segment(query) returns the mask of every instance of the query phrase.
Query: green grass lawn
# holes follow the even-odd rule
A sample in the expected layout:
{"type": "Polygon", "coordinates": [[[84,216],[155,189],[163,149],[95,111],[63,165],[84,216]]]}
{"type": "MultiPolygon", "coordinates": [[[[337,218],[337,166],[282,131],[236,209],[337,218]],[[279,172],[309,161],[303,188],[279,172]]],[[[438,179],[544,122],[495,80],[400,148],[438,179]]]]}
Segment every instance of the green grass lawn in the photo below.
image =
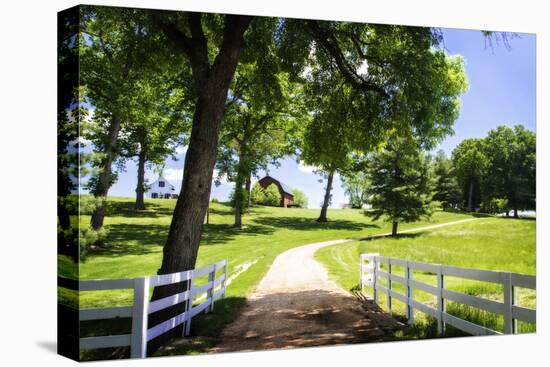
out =
{"type": "MultiPolygon", "coordinates": [[[[197,262],[199,267],[225,259],[229,261],[228,273],[234,273],[245,263],[256,261],[228,290],[228,296],[246,296],[266,272],[276,256],[286,250],[301,245],[321,241],[350,237],[356,237],[390,231],[389,225],[384,222],[373,222],[359,210],[329,210],[329,223],[317,223],[318,210],[310,209],[259,207],[253,208],[249,215],[244,216],[244,230],[232,229],[233,217],[230,206],[219,203],[213,203],[210,210],[210,224],[205,225],[197,262]]],[[[114,198],[109,200],[105,226],[109,232],[106,241],[110,246],[107,250],[92,251],[86,260],[80,266],[80,279],[130,278],[156,274],[162,260],[162,247],[167,236],[175,200],[151,200],[147,202],[149,210],[137,213],[133,211],[133,200],[125,198],[114,198]]],[[[83,292],[80,301],[80,308],[130,304],[132,300],[131,294],[118,291],[111,292],[83,292]]],[[[439,212],[428,222],[424,221],[402,226],[402,229],[464,219],[470,215],[439,212]]],[[[69,258],[60,255],[59,261],[60,273],[65,276],[74,276],[75,270],[69,258]]],[[[90,217],[82,216],[83,223],[87,223],[90,217]]]]}
{"type": "MultiPolygon", "coordinates": [[[[210,224],[205,225],[203,237],[199,251],[197,268],[226,258],[229,262],[228,271],[229,275],[239,270],[243,264],[256,261],[248,270],[240,275],[227,289],[227,297],[215,309],[214,313],[194,322],[193,334],[215,338],[223,325],[233,319],[247,296],[268,270],[276,256],[288,249],[309,243],[388,232],[391,228],[385,221],[373,222],[358,209],[328,210],[329,223],[316,223],[320,210],[291,208],[256,207],[243,217],[245,228],[240,230],[232,229],[233,217],[230,206],[220,203],[212,203],[210,210],[210,224]]],[[[106,242],[111,246],[107,249],[90,253],[86,261],[80,265],[80,279],[130,278],[156,274],[161,262],[163,245],[167,236],[175,200],[147,199],[147,212],[133,212],[133,200],[129,198],[109,198],[105,226],[109,233],[106,242]]],[[[125,305],[132,304],[132,291],[98,291],[80,293],[80,308],[125,305]]],[[[410,228],[471,218],[468,214],[437,212],[430,221],[424,221],[402,225],[400,229],[410,228]]],[[[75,277],[75,267],[69,258],[61,255],[58,260],[60,275],[75,277]]],[[[75,294],[62,290],[60,294],[60,302],[75,305],[75,294]]],[[[202,352],[209,341],[190,349],[202,352]]],[[[81,216],[83,223],[88,223],[89,217],[81,216]]]]}
{"type": "MultiPolygon", "coordinates": [[[[512,219],[491,217],[478,219],[474,221],[440,228],[402,235],[396,238],[387,237],[346,243],[321,249],[316,253],[316,257],[328,270],[331,277],[344,288],[350,290],[359,290],[359,254],[364,253],[379,253],[383,256],[409,260],[471,268],[506,271],[535,275],[536,269],[536,221],[531,219],[512,219]]],[[[503,300],[503,291],[501,286],[484,282],[470,281],[446,276],[446,288],[499,301],[503,300]]],[[[497,330],[502,330],[503,325],[502,317],[469,307],[447,302],[448,312],[497,330]]],[[[435,324],[423,314],[415,314],[420,326],[411,335],[418,337],[434,336],[435,324]]],[[[536,298],[534,291],[520,289],[518,296],[518,303],[525,307],[535,308],[536,298]]],[[[414,298],[435,307],[435,296],[419,291],[415,291],[414,298]]],[[[414,271],[413,278],[435,286],[435,276],[414,271]]],[[[400,301],[394,300],[392,311],[398,316],[404,317],[405,307],[400,301]]],[[[520,323],[520,331],[525,332],[535,331],[534,324],[520,323]]],[[[404,286],[395,282],[391,285],[397,292],[404,293],[404,286]]],[[[395,266],[391,268],[399,275],[404,275],[404,269],[395,266]]],[[[386,297],[383,293],[380,298],[380,303],[386,311],[386,297]]],[[[458,335],[457,331],[449,328],[448,335],[458,335]]],[[[365,288],[365,293],[372,296],[372,290],[365,288]]],[[[387,285],[382,279],[381,284],[387,285]]]]}

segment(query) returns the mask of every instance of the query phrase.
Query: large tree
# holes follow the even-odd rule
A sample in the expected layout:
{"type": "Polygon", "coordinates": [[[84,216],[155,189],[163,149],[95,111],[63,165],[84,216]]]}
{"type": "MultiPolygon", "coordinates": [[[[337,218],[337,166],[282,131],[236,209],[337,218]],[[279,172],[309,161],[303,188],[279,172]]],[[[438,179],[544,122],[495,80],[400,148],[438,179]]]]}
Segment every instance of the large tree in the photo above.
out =
{"type": "Polygon", "coordinates": [[[189,134],[191,121],[188,113],[192,99],[192,93],[189,88],[181,89],[186,86],[187,74],[175,74],[168,71],[158,75],[151,74],[147,80],[143,80],[136,83],[135,93],[129,117],[131,123],[125,125],[121,132],[119,142],[121,159],[137,159],[137,176],[135,210],[145,210],[144,194],[148,187],[145,181],[145,167],[163,166],[167,157],[171,156],[176,161],[176,148],[185,144],[189,134]]]}
{"type": "Polygon", "coordinates": [[[119,135],[125,124],[130,124],[133,108],[134,94],[139,92],[137,83],[145,77],[145,72],[160,65],[159,60],[164,60],[162,53],[152,52],[160,40],[156,35],[146,30],[144,14],[137,9],[100,7],[82,6],[81,38],[79,43],[80,79],[86,95],[86,100],[93,108],[92,120],[94,126],[88,130],[92,134],[84,137],[92,141],[94,150],[101,158],[97,163],[97,173],[89,183],[90,189],[99,202],[91,217],[91,225],[93,229],[100,229],[103,225],[106,207],[106,197],[116,175],[111,168],[119,156],[120,145],[118,141],[119,135]]]}
{"type": "Polygon", "coordinates": [[[453,169],[452,161],[446,157],[445,153],[441,150],[439,150],[431,162],[431,166],[436,179],[435,192],[433,199],[440,202],[443,210],[445,210],[450,207],[459,203],[461,199],[461,194],[456,175],[453,169]]]}
{"type": "Polygon", "coordinates": [[[458,116],[460,104],[459,97],[467,88],[462,58],[451,57],[438,47],[441,38],[436,31],[425,28],[307,21],[306,25],[318,44],[323,46],[312,49],[308,58],[308,68],[305,77],[308,85],[310,109],[313,113],[312,123],[307,127],[304,139],[302,158],[307,164],[318,167],[327,176],[327,184],[319,221],[325,221],[332,183],[335,173],[347,171],[353,161],[350,157],[351,153],[364,154],[377,149],[392,131],[412,131],[422,144],[428,144],[441,139],[452,132],[452,125],[458,116]]]}
{"type": "Polygon", "coordinates": [[[460,185],[463,191],[463,196],[468,211],[473,211],[476,206],[480,203],[481,181],[486,171],[488,162],[485,152],[485,143],[483,139],[470,138],[462,141],[452,152],[452,157],[453,167],[460,185]]]}
{"type": "MultiPolygon", "coordinates": [[[[269,163],[277,164],[279,159],[295,152],[298,133],[300,127],[308,115],[301,101],[303,99],[300,85],[289,81],[287,73],[283,72],[276,73],[272,69],[277,67],[277,60],[264,61],[260,62],[241,63],[234,78],[230,91],[230,95],[221,133],[219,153],[216,164],[219,176],[225,176],[235,184],[233,205],[235,210],[234,227],[241,228],[243,210],[247,203],[250,192],[251,176],[256,174],[260,169],[266,170],[269,163]],[[270,68],[269,72],[264,72],[262,68],[270,68]]],[[[270,50],[259,49],[262,53],[270,50]]]]}
{"type": "Polygon", "coordinates": [[[405,136],[394,136],[389,141],[385,149],[373,155],[370,164],[369,173],[371,184],[369,192],[372,208],[365,213],[377,220],[382,217],[392,223],[392,236],[396,236],[399,223],[416,221],[424,217],[430,217],[433,211],[431,203],[434,191],[434,179],[429,168],[427,156],[421,152],[420,146],[413,138],[405,136]]]}
{"type": "Polygon", "coordinates": [[[500,126],[490,131],[485,139],[485,152],[487,159],[487,168],[483,183],[484,196],[487,201],[494,199],[506,199],[506,211],[513,210],[514,217],[518,218],[518,210],[535,209],[536,179],[536,135],[521,125],[517,125],[513,128],[500,126]]]}
{"type": "Polygon", "coordinates": [[[342,177],[342,184],[345,193],[349,199],[349,203],[352,208],[360,208],[367,203],[368,199],[368,191],[370,187],[370,182],[368,174],[363,170],[353,171],[355,170],[351,170],[342,177]]]}
{"type": "MultiPolygon", "coordinates": [[[[196,96],[188,147],[185,158],[183,179],[181,191],[176,203],[163,253],[159,274],[173,273],[194,268],[196,260],[204,221],[209,201],[214,166],[215,166],[221,122],[223,118],[228,91],[244,47],[244,36],[252,20],[250,16],[204,14],[199,13],[150,11],[150,17],[156,28],[161,30],[169,39],[174,51],[185,58],[192,74],[194,96],[196,96]]],[[[183,283],[154,289],[153,298],[158,299],[183,290],[187,285],[183,283]]],[[[179,306],[173,313],[182,313],[179,306]]],[[[168,311],[162,314],[170,315],[168,311]]]]}

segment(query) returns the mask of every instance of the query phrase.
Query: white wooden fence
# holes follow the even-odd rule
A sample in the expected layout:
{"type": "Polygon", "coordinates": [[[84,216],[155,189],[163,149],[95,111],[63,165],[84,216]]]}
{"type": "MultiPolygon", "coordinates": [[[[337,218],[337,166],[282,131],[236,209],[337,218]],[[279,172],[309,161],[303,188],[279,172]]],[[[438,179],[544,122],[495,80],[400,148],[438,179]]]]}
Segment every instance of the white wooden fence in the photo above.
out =
{"type": "Polygon", "coordinates": [[[133,289],[134,297],[133,306],[83,309],[79,311],[79,321],[111,319],[119,317],[124,318],[132,318],[132,327],[131,334],[90,337],[80,338],[80,349],[96,349],[100,348],[130,346],[130,353],[132,358],[146,358],[147,342],[163,334],[181,324],[185,323],[184,333],[185,337],[190,333],[191,319],[202,311],[209,312],[213,310],[215,301],[225,296],[225,292],[227,272],[227,261],[223,260],[215,264],[198,269],[177,273],[129,279],[89,280],[79,282],[79,291],[93,291],[123,289],[133,289]],[[190,289],[180,293],[150,302],[150,288],[177,283],[190,280],[190,289]],[[152,327],[148,328],[148,315],[180,303],[188,301],[184,312],[172,318],[152,327]],[[202,285],[195,287],[195,279],[208,273],[208,281],[202,285]],[[193,299],[202,293],[206,293],[205,300],[198,304],[193,305],[193,299]],[[216,278],[216,272],[222,268],[222,274],[216,278]]]}
{"type": "Polygon", "coordinates": [[[387,307],[391,314],[392,298],[402,301],[406,307],[406,316],[410,324],[414,324],[414,309],[423,312],[437,319],[439,333],[443,333],[447,324],[473,335],[485,335],[502,334],[497,331],[454,316],[446,312],[446,300],[470,306],[504,316],[504,334],[513,334],[517,332],[517,320],[536,324],[536,310],[518,306],[516,299],[516,288],[536,289],[536,277],[515,273],[463,268],[450,266],[424,263],[384,257],[376,253],[360,254],[361,290],[365,285],[373,288],[374,301],[378,304],[378,293],[383,291],[387,296],[387,307]],[[454,291],[445,288],[445,276],[455,277],[499,284],[503,286],[504,302],[499,302],[454,291]],[[413,293],[415,289],[435,295],[437,302],[437,309],[418,301],[413,298],[413,293]],[[413,279],[413,271],[421,271],[436,275],[437,286],[430,285],[413,279]],[[405,295],[392,290],[392,282],[401,283],[405,288],[405,295]],[[404,271],[404,277],[392,272],[392,265],[402,267],[404,271]],[[379,281],[383,276],[387,281],[387,287],[381,285],[379,281]],[[380,264],[385,264],[386,271],[381,270],[380,264]]]}

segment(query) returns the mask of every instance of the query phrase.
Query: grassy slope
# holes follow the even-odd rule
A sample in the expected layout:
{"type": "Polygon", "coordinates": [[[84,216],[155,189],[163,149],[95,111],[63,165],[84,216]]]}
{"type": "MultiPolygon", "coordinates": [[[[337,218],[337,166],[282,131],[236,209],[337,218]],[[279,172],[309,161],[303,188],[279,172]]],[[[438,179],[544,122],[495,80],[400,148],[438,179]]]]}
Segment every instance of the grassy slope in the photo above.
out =
{"type": "MultiPolygon", "coordinates": [[[[378,253],[385,256],[431,263],[438,263],[466,267],[516,272],[534,275],[536,270],[536,244],[535,237],[536,221],[524,219],[519,220],[500,218],[481,218],[474,221],[410,234],[397,238],[381,238],[364,241],[359,241],[323,248],[316,253],[316,257],[328,270],[331,276],[345,289],[357,290],[359,282],[359,254],[371,252],[378,253]]],[[[478,295],[491,299],[502,300],[502,288],[488,283],[471,281],[448,277],[446,283],[448,288],[469,294],[478,295]]],[[[449,303],[449,312],[471,319],[497,329],[502,329],[502,318],[495,315],[490,315],[468,308],[449,303]]],[[[534,292],[522,290],[519,294],[519,304],[534,308],[536,300],[534,292]]],[[[430,304],[436,304],[432,295],[417,291],[414,298],[430,304]]],[[[414,277],[427,283],[435,285],[435,276],[415,272],[414,277]]],[[[395,301],[394,311],[399,315],[404,315],[404,307],[399,301],[395,301]]],[[[533,325],[520,325],[524,331],[533,331],[533,325]]],[[[401,293],[405,290],[400,284],[394,283],[394,288],[401,293]]],[[[404,273],[403,268],[395,267],[399,275],[404,273]]],[[[385,305],[385,295],[381,295],[381,304],[385,305]]],[[[371,294],[370,289],[365,292],[371,294]]]]}

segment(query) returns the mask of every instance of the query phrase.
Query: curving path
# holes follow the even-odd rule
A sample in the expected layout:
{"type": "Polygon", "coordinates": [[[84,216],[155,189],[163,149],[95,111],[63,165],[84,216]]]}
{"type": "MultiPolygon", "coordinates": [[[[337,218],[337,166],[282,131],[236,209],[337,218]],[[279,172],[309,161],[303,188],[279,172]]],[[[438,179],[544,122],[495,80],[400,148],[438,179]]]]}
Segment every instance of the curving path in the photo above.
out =
{"type": "MultiPolygon", "coordinates": [[[[223,330],[220,343],[209,352],[247,351],[280,348],[287,348],[382,341],[389,330],[403,327],[369,300],[360,300],[341,288],[329,278],[327,271],[314,258],[314,253],[320,248],[351,241],[355,239],[344,239],[306,245],[289,250],[279,255],[252,295],[248,299],[239,317],[223,330]]],[[[413,229],[399,232],[413,232],[466,222],[475,219],[468,219],[413,229]]],[[[383,236],[388,234],[375,235],[383,236]]]]}

